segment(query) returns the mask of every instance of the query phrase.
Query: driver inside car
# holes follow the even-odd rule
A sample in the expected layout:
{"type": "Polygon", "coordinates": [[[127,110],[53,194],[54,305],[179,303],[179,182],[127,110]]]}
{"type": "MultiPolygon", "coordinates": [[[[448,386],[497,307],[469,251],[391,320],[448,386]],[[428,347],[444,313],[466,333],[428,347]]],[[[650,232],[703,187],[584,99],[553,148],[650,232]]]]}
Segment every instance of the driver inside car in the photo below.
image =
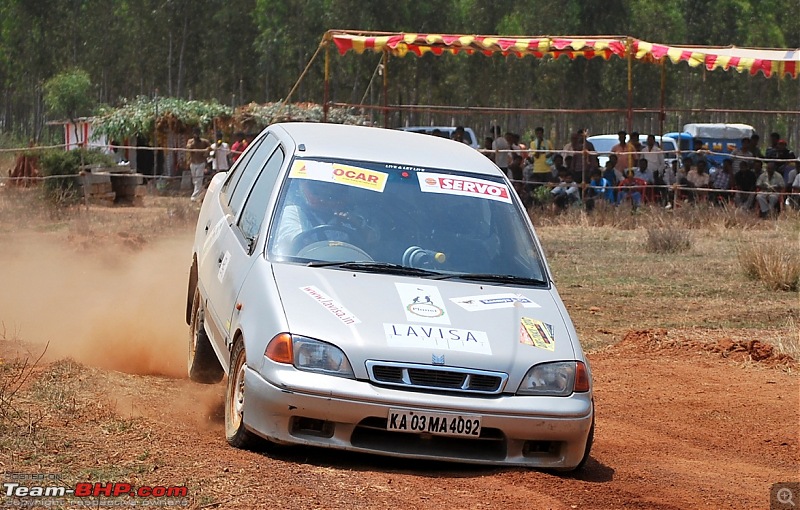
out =
{"type": "Polygon", "coordinates": [[[373,237],[365,219],[351,210],[353,201],[348,186],[334,183],[305,179],[297,179],[295,192],[282,213],[275,238],[276,254],[287,256],[302,255],[302,250],[310,244],[321,241],[337,241],[356,245],[360,241],[373,237]]]}

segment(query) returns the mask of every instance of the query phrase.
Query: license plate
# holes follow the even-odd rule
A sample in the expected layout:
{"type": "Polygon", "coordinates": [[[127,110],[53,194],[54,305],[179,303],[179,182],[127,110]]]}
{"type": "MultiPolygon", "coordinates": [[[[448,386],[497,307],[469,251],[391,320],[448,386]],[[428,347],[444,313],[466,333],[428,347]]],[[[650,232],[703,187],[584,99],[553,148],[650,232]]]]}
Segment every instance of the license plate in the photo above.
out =
{"type": "Polygon", "coordinates": [[[481,416],[475,415],[464,415],[445,413],[437,413],[391,409],[388,415],[387,430],[414,433],[427,433],[439,435],[473,437],[480,437],[481,416]]]}

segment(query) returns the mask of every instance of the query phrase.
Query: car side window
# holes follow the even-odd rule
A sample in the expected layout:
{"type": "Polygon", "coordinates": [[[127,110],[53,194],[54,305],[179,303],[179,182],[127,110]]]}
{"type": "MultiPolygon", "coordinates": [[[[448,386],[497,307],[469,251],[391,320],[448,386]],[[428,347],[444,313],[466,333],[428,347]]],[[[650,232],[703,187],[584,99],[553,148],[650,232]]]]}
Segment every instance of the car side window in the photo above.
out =
{"type": "Polygon", "coordinates": [[[274,150],[278,144],[277,138],[271,133],[269,133],[255,150],[250,152],[248,161],[244,161],[237,181],[232,180],[228,189],[228,194],[230,198],[228,204],[231,210],[231,214],[236,217],[241,209],[243,203],[248,194],[253,183],[263,167],[267,158],[274,150]]]}
{"type": "Polygon", "coordinates": [[[260,173],[244,205],[238,224],[244,238],[250,242],[251,246],[257,237],[262,225],[272,190],[275,184],[285,157],[283,149],[279,148],[270,157],[260,173]]]}
{"type": "Polygon", "coordinates": [[[225,196],[224,200],[226,204],[229,203],[230,195],[241,177],[243,171],[251,159],[255,151],[266,138],[266,135],[255,139],[248,148],[231,169],[221,190],[221,195],[225,196]]]}

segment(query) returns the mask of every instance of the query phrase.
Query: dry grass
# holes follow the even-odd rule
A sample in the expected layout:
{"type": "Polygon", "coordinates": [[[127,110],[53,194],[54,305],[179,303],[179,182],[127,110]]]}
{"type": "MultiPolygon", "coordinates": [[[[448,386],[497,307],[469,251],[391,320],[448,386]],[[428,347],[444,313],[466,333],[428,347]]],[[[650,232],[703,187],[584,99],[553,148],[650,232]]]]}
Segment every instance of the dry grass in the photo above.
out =
{"type": "Polygon", "coordinates": [[[746,276],[751,279],[761,281],[771,290],[797,291],[800,284],[800,255],[797,242],[790,245],[775,243],[763,243],[746,245],[739,248],[738,253],[738,261],[746,276]]]}
{"type": "Polygon", "coordinates": [[[728,336],[742,340],[757,338],[789,353],[797,351],[797,325],[800,320],[800,302],[794,293],[774,290],[746,277],[739,267],[737,249],[740,245],[797,247],[800,224],[795,216],[783,215],[777,220],[762,221],[728,211],[734,215],[726,219],[724,210],[713,209],[681,211],[648,210],[647,206],[635,214],[613,210],[596,215],[570,211],[557,217],[545,216],[534,217],[537,230],[562,297],[578,330],[584,348],[591,351],[619,341],[626,331],[633,329],[664,328],[691,338],[707,333],[712,337],[728,336]],[[647,249],[648,229],[682,231],[691,236],[691,249],[684,252],[652,252],[647,249]]]}
{"type": "Polygon", "coordinates": [[[683,252],[689,250],[691,246],[691,239],[687,231],[672,228],[662,227],[647,228],[646,250],[652,253],[674,253],[683,252]]]}

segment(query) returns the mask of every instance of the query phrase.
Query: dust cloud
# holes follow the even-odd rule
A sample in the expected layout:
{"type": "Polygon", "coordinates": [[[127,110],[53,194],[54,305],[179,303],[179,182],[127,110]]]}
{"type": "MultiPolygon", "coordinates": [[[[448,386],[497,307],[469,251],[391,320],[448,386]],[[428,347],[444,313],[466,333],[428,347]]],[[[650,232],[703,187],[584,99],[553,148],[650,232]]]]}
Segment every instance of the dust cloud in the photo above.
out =
{"type": "Polygon", "coordinates": [[[37,358],[48,341],[46,360],[70,357],[85,364],[132,374],[155,375],[177,378],[185,378],[188,343],[188,328],[185,323],[186,288],[190,261],[191,235],[182,235],[147,244],[137,250],[117,240],[99,240],[86,250],[81,251],[58,235],[46,233],[23,233],[3,237],[0,241],[0,330],[7,340],[17,338],[31,347],[31,351],[37,358]]]}

